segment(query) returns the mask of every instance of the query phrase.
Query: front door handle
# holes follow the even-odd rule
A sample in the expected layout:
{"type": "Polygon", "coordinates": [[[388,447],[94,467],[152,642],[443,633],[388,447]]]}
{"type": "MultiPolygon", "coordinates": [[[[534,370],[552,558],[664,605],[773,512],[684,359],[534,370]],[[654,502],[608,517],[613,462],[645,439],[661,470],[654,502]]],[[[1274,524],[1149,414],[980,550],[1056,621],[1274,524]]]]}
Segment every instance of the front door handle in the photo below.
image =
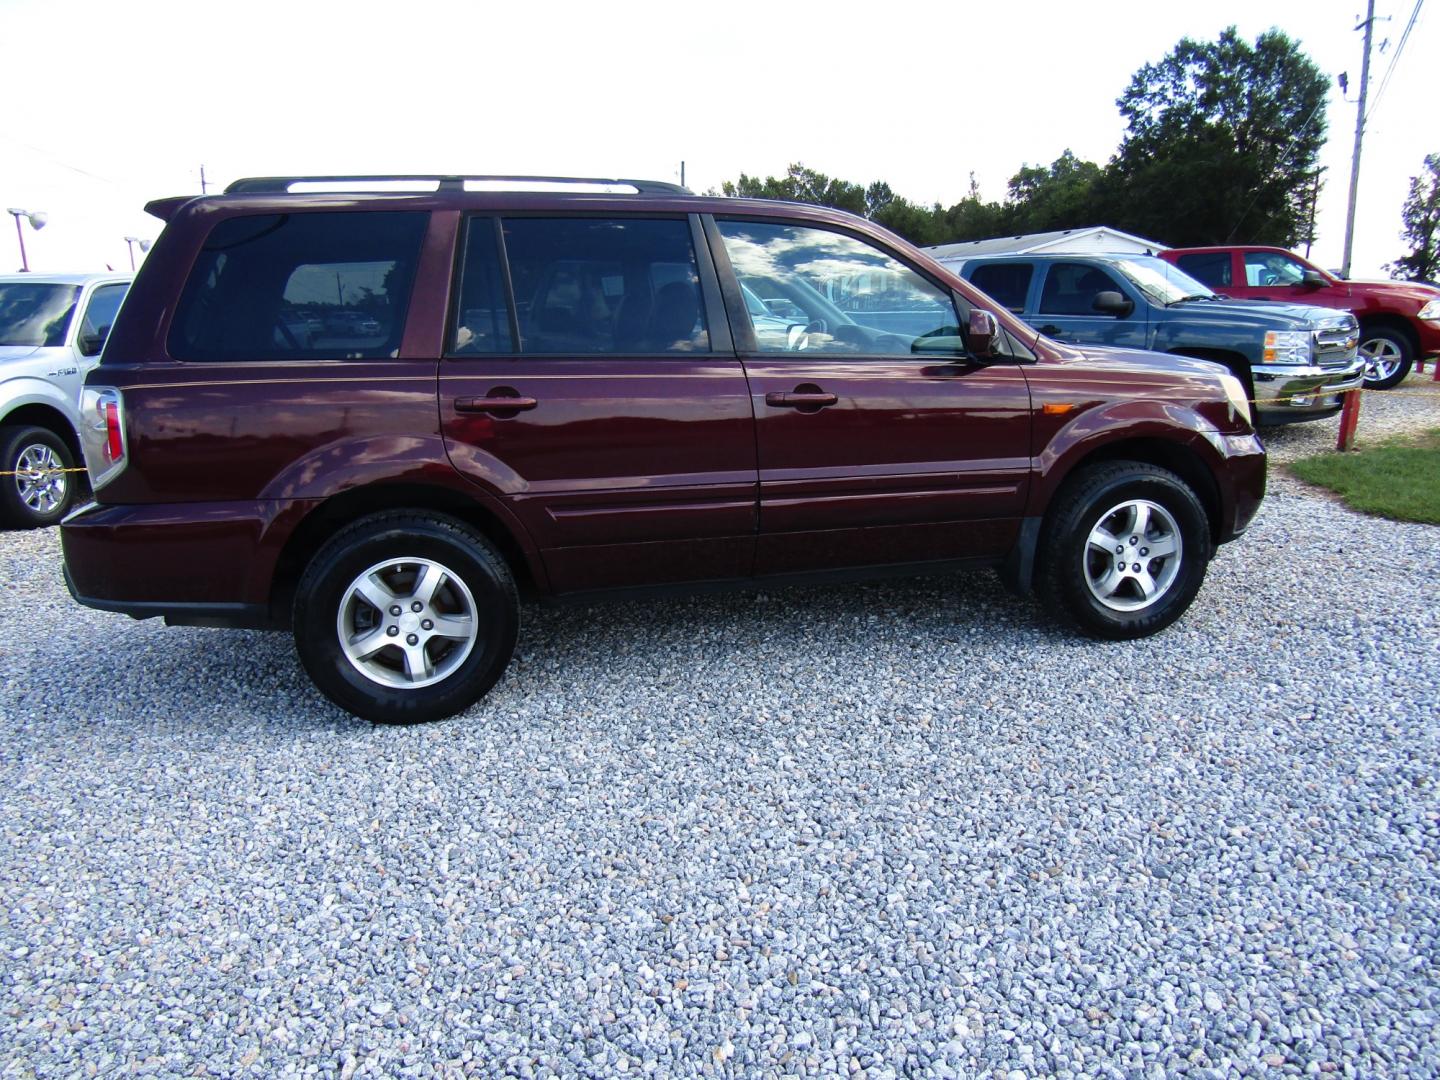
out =
{"type": "Polygon", "coordinates": [[[1058,339],[1064,332],[1061,328],[1052,324],[1047,324],[1038,328],[1040,333],[1050,337],[1058,339]]]}
{"type": "Polygon", "coordinates": [[[767,406],[806,409],[817,409],[838,404],[837,394],[820,391],[798,391],[792,392],[766,392],[765,401],[767,406]]]}
{"type": "Polygon", "coordinates": [[[491,413],[516,412],[534,409],[538,404],[537,398],[529,397],[502,395],[457,398],[454,404],[455,411],[459,413],[491,413]]]}

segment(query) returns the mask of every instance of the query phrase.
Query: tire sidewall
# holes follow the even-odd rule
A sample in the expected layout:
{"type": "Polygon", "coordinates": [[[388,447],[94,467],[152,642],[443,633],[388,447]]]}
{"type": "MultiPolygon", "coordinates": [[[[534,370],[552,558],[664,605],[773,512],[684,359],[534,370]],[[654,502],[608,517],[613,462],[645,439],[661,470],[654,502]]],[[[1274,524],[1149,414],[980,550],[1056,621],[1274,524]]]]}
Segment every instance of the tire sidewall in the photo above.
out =
{"type": "Polygon", "coordinates": [[[77,490],[76,473],[66,473],[63,477],[65,488],[63,498],[56,509],[48,513],[36,513],[21,498],[15,473],[22,453],[31,446],[43,445],[55,452],[63,468],[74,468],[74,459],[68,446],[62,438],[46,428],[29,426],[16,429],[2,429],[5,433],[0,439],[0,472],[7,474],[0,477],[0,515],[8,526],[19,528],[41,528],[56,524],[63,518],[74,502],[77,490]]]}
{"type": "Polygon", "coordinates": [[[319,552],[304,575],[296,595],[292,626],[303,667],[320,690],[336,704],[362,718],[386,724],[418,723],[443,718],[466,709],[495,683],[508,665],[518,632],[518,606],[514,585],[502,558],[479,537],[456,525],[452,529],[419,519],[412,524],[380,526],[347,538],[343,533],[319,552]],[[421,557],[442,563],[463,580],[474,598],[480,634],[469,656],[450,676],[431,685],[410,690],[384,686],[365,677],[349,660],[340,645],[336,624],[340,606],[352,581],[367,568],[381,561],[421,557]]]}
{"type": "Polygon", "coordinates": [[[1361,333],[1361,345],[1378,340],[1388,341],[1396,347],[1400,355],[1400,362],[1394,373],[1385,378],[1373,380],[1366,376],[1363,383],[1364,389],[1377,390],[1386,390],[1398,385],[1409,373],[1413,364],[1413,351],[1408,340],[1401,334],[1389,329],[1381,329],[1361,333]]]}
{"type": "Polygon", "coordinates": [[[1054,571],[1065,606],[1084,630],[1100,637],[1126,639],[1147,636],[1167,627],[1187,610],[1202,585],[1211,554],[1211,542],[1206,514],[1195,495],[1177,479],[1159,470],[1137,469],[1134,473],[1120,474],[1087,491],[1082,499],[1063,516],[1054,571]],[[1085,566],[1089,535],[1106,511],[1120,503],[1141,498],[1162,505],[1175,520],[1182,540],[1181,566],[1167,593],[1155,604],[1140,611],[1117,611],[1102,604],[1091,591],[1086,581],[1085,566]]]}

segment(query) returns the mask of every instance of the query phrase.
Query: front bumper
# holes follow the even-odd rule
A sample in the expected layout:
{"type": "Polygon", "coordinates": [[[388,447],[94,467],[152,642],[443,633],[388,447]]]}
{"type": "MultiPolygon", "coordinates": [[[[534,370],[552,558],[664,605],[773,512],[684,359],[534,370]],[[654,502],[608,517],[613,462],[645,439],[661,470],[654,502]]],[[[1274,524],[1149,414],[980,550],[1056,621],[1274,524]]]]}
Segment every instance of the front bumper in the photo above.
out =
{"type": "Polygon", "coordinates": [[[1365,367],[1363,358],[1358,358],[1342,368],[1324,368],[1316,366],[1274,365],[1259,365],[1252,367],[1257,425],[1270,425],[1324,418],[1332,415],[1341,408],[1345,391],[1357,389],[1362,385],[1365,367]]]}

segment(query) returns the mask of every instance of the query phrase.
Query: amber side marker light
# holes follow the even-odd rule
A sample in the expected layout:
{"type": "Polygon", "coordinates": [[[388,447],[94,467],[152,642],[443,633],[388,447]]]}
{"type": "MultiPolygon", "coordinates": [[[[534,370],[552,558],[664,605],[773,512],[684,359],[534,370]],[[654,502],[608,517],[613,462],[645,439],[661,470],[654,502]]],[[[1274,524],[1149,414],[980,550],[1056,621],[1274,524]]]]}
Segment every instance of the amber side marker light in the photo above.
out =
{"type": "Polygon", "coordinates": [[[1047,415],[1064,415],[1074,411],[1079,407],[1073,403],[1047,403],[1042,406],[1042,414],[1047,415]]]}

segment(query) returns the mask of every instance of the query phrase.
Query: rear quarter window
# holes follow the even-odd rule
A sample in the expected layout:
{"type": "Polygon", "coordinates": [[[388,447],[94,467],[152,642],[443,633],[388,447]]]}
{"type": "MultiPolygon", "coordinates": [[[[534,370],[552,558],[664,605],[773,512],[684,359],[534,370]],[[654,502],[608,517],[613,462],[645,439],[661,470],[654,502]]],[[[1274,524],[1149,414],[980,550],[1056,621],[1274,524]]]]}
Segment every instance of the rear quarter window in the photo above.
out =
{"type": "Polygon", "coordinates": [[[428,214],[421,212],[318,212],[237,216],[219,222],[209,234],[182,293],[167,343],[171,356],[182,361],[321,359],[360,359],[398,356],[428,214]]]}

